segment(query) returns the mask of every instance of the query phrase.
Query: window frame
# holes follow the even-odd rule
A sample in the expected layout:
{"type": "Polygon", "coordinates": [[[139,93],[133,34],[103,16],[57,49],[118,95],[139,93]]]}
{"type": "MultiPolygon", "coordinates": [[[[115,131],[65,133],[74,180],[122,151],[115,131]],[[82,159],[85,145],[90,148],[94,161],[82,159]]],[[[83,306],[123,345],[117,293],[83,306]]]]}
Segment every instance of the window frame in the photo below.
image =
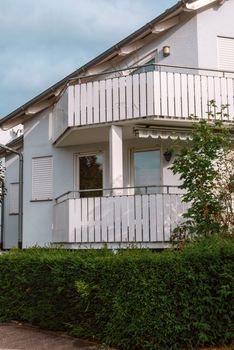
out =
{"type": "MultiPolygon", "coordinates": [[[[134,147],[130,148],[129,160],[129,172],[130,186],[133,187],[135,186],[134,169],[134,153],[137,152],[155,151],[159,151],[160,165],[160,184],[157,186],[163,186],[163,165],[162,150],[160,146],[156,147],[134,147]]],[[[133,190],[135,193],[135,188],[133,190]]]]}
{"type": "Polygon", "coordinates": [[[73,178],[74,178],[73,182],[74,186],[73,185],[74,191],[79,191],[80,189],[80,169],[79,165],[80,163],[79,159],[82,157],[86,157],[93,156],[102,155],[102,159],[103,163],[102,164],[103,168],[102,175],[102,188],[104,188],[105,174],[105,153],[103,150],[99,150],[99,151],[82,152],[74,153],[74,169],[73,178]]]}

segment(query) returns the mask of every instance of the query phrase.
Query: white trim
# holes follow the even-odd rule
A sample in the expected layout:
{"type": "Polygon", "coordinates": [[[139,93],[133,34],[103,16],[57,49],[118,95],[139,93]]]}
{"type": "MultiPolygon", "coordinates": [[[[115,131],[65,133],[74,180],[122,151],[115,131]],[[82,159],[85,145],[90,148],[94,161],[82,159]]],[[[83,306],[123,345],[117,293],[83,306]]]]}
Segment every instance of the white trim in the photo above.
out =
{"type": "Polygon", "coordinates": [[[185,7],[186,7],[187,10],[192,10],[190,11],[197,10],[210,4],[217,1],[218,0],[197,0],[197,1],[190,3],[186,3],[185,7]]]}

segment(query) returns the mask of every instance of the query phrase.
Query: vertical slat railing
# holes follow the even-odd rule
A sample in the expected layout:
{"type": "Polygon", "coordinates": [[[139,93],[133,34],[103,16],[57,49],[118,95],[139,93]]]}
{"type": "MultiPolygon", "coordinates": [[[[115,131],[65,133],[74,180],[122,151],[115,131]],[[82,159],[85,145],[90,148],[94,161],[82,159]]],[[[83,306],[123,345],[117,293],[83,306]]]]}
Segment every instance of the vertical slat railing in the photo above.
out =
{"type": "Polygon", "coordinates": [[[75,119],[76,125],[81,125],[101,123],[151,116],[160,116],[172,118],[188,118],[192,115],[201,118],[207,118],[208,104],[209,100],[215,100],[218,107],[222,104],[229,104],[229,114],[233,117],[234,107],[233,90],[234,79],[230,78],[173,72],[155,71],[156,72],[141,73],[128,76],[97,81],[92,83],[81,84],[80,88],[76,88],[75,98],[80,100],[74,104],[81,111],[75,111],[76,118],[75,119]]]}
{"type": "Polygon", "coordinates": [[[134,243],[167,242],[170,240],[170,236],[173,230],[182,219],[182,215],[189,206],[181,202],[182,198],[180,194],[145,194],[143,195],[130,195],[88,198],[69,199],[55,205],[54,212],[54,233],[53,238],[54,242],[87,243],[134,243]]]}
{"type": "Polygon", "coordinates": [[[55,139],[69,126],[73,126],[88,125],[119,121],[153,116],[157,117],[178,118],[187,119],[192,115],[201,118],[208,118],[208,102],[215,99],[218,109],[223,105],[228,105],[229,119],[233,120],[234,112],[234,79],[230,77],[224,77],[214,73],[214,76],[208,75],[191,74],[175,72],[154,71],[145,73],[136,74],[69,86],[67,91],[56,104],[54,110],[54,125],[53,138],[55,139]]]}

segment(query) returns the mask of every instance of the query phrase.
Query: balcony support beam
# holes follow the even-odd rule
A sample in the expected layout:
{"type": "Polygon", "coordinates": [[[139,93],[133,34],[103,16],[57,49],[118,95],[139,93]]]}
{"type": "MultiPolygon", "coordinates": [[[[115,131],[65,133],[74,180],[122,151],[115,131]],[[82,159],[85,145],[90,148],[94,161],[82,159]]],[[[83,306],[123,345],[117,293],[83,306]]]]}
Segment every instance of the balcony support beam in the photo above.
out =
{"type": "Polygon", "coordinates": [[[117,126],[113,124],[110,128],[109,135],[109,143],[110,165],[110,187],[115,188],[122,188],[123,186],[123,144],[122,131],[122,127],[117,126]]]}

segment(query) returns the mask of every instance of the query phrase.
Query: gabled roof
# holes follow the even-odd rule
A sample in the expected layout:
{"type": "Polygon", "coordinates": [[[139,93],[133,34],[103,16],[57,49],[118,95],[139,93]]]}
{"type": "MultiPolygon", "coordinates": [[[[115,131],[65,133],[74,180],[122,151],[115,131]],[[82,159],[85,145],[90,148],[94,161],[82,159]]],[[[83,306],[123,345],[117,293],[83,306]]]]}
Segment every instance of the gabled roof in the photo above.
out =
{"type": "MultiPolygon", "coordinates": [[[[7,147],[15,149],[17,151],[22,148],[23,144],[23,135],[21,135],[16,138],[15,138],[7,143],[5,146],[7,146],[7,147]]],[[[0,157],[4,157],[9,154],[11,154],[11,152],[5,149],[0,147],[0,157]]]]}
{"type": "Polygon", "coordinates": [[[184,11],[188,11],[191,4],[200,2],[206,4],[204,6],[212,2],[216,2],[221,0],[180,0],[176,4],[148,23],[124,39],[78,69],[44,91],[0,120],[0,128],[4,129],[8,129],[23,122],[37,113],[51,106],[55,102],[56,98],[65,87],[66,87],[70,80],[80,77],[86,73],[93,67],[112,58],[114,54],[118,55],[119,51],[127,44],[136,42],[137,39],[144,37],[147,33],[151,33],[153,28],[158,24],[179,14],[184,11]]]}

